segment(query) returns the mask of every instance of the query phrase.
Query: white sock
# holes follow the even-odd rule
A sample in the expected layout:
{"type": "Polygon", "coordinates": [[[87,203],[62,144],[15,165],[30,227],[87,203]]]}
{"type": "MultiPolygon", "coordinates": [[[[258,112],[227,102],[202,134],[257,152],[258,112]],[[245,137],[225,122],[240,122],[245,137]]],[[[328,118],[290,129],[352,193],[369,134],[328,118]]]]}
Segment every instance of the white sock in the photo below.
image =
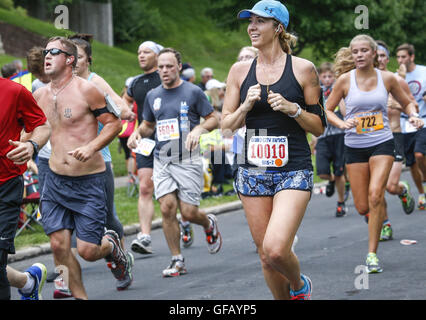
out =
{"type": "Polygon", "coordinates": [[[30,294],[34,288],[35,284],[35,279],[27,272],[23,273],[27,276],[27,281],[23,288],[21,290],[22,293],[26,294],[30,294]]]}
{"type": "Polygon", "coordinates": [[[148,234],[141,234],[140,232],[140,238],[138,237],[140,239],[145,238],[149,241],[151,241],[151,236],[148,234]]]}
{"type": "Polygon", "coordinates": [[[189,221],[185,221],[181,220],[181,223],[183,227],[187,227],[190,223],[189,221]]]}
{"type": "Polygon", "coordinates": [[[180,255],[172,256],[172,260],[179,260],[183,261],[183,257],[182,254],[178,254],[180,255]]]}

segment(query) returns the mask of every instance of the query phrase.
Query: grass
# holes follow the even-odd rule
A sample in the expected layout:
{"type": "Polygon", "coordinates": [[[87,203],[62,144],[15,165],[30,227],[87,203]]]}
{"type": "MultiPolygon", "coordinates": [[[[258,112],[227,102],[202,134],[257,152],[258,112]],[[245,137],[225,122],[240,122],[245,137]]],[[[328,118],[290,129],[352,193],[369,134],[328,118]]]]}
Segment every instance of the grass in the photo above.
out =
{"type": "MultiPolygon", "coordinates": [[[[130,197],[127,196],[127,187],[124,187],[115,189],[115,204],[118,216],[119,219],[123,226],[139,223],[137,207],[138,200],[137,195],[130,197]]],[[[38,245],[49,242],[49,238],[45,234],[43,228],[37,224],[33,223],[31,224],[35,229],[37,231],[34,231],[27,229],[22,232],[19,236],[15,238],[15,243],[16,251],[25,247],[38,245]]],[[[234,195],[234,196],[211,197],[206,199],[201,200],[200,208],[205,208],[222,204],[238,200],[238,196],[234,195]]],[[[162,217],[158,201],[154,200],[154,211],[155,209],[154,220],[162,217]]],[[[224,187],[224,192],[232,189],[232,185],[227,183],[224,187]]]]}
{"type": "MultiPolygon", "coordinates": [[[[95,40],[92,42],[93,60],[93,65],[91,69],[102,76],[111,86],[116,92],[120,93],[127,78],[136,74],[140,73],[140,69],[137,60],[136,54],[119,48],[109,46],[95,40]]],[[[11,24],[48,38],[55,36],[67,36],[75,33],[69,30],[57,29],[52,24],[30,17],[23,17],[17,12],[0,9],[0,21],[11,24]]],[[[9,59],[0,56],[0,62],[4,59],[9,59]]]]}

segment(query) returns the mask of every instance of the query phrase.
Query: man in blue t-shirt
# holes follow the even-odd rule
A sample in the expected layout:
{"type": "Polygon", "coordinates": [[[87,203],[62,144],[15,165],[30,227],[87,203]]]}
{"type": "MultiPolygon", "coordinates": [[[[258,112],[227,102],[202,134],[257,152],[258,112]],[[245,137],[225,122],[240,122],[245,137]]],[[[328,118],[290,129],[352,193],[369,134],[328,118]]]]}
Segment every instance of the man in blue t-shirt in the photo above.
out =
{"type": "MultiPolygon", "coordinates": [[[[184,261],[180,248],[179,225],[176,216],[178,206],[184,219],[202,226],[206,233],[208,249],[211,254],[217,253],[221,249],[222,239],[218,230],[216,217],[210,214],[206,216],[199,208],[203,183],[203,172],[201,159],[198,147],[200,135],[217,128],[218,122],[213,109],[202,90],[195,85],[180,78],[180,71],[182,66],[180,53],[170,47],[160,51],[158,55],[158,68],[162,84],[148,93],[145,100],[143,110],[143,121],[137,130],[137,141],[142,137],[150,137],[155,130],[156,136],[154,151],[154,169],[153,173],[155,196],[159,202],[163,218],[163,229],[172,257],[171,263],[163,272],[163,277],[169,277],[178,276],[186,273],[184,261]],[[205,120],[200,123],[201,116],[205,120]]],[[[129,147],[136,148],[136,142],[129,147]]]]}

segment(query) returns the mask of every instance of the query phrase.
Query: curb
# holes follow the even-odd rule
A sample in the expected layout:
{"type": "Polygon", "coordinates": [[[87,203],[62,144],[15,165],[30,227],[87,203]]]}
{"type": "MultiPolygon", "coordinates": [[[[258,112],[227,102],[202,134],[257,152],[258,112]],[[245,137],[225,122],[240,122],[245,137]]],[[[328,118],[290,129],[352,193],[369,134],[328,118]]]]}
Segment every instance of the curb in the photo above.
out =
{"type": "MultiPolygon", "coordinates": [[[[35,257],[40,255],[52,253],[49,242],[44,244],[38,245],[32,247],[26,248],[19,250],[14,254],[8,255],[8,263],[16,262],[35,257]]],[[[242,204],[240,200],[236,200],[238,201],[231,202],[221,205],[211,207],[203,208],[199,208],[207,214],[212,214],[217,215],[231,211],[235,210],[242,209],[242,204]]],[[[140,231],[140,227],[139,222],[131,225],[123,226],[125,236],[134,235],[140,231]]],[[[160,217],[159,219],[153,220],[151,230],[162,228],[162,220],[160,217]]],[[[314,188],[325,186],[328,183],[325,181],[314,184],[314,188]]],[[[180,213],[176,216],[180,219],[180,213]]]]}
{"type": "MultiPolygon", "coordinates": [[[[51,251],[50,243],[46,243],[39,245],[35,246],[16,251],[16,253],[8,256],[8,263],[16,262],[35,257],[40,255],[49,254],[53,251],[51,251]]],[[[236,200],[238,201],[230,202],[225,204],[212,207],[204,208],[199,208],[207,214],[212,214],[217,215],[231,211],[235,210],[242,209],[242,204],[240,200],[236,200]]],[[[124,226],[124,235],[127,236],[136,234],[140,231],[140,227],[139,223],[135,223],[135,224],[124,226]]],[[[158,218],[152,222],[152,230],[162,228],[162,219],[158,218]]],[[[180,214],[178,214],[178,218],[180,218],[180,214]]]]}

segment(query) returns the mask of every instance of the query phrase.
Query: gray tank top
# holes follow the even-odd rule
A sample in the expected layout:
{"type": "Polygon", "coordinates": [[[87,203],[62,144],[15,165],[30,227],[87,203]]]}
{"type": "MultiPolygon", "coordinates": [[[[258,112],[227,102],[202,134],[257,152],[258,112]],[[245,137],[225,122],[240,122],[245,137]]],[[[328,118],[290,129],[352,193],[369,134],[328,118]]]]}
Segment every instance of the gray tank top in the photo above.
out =
{"type": "Polygon", "coordinates": [[[393,137],[389,124],[387,109],[388,93],[379,70],[375,68],[378,79],[376,89],[369,91],[361,91],[358,87],[356,81],[356,71],[355,69],[350,72],[350,88],[348,94],[345,99],[346,109],[346,113],[345,120],[358,116],[359,122],[364,126],[345,130],[345,145],[354,148],[362,148],[371,147],[392,139],[393,137]]]}

